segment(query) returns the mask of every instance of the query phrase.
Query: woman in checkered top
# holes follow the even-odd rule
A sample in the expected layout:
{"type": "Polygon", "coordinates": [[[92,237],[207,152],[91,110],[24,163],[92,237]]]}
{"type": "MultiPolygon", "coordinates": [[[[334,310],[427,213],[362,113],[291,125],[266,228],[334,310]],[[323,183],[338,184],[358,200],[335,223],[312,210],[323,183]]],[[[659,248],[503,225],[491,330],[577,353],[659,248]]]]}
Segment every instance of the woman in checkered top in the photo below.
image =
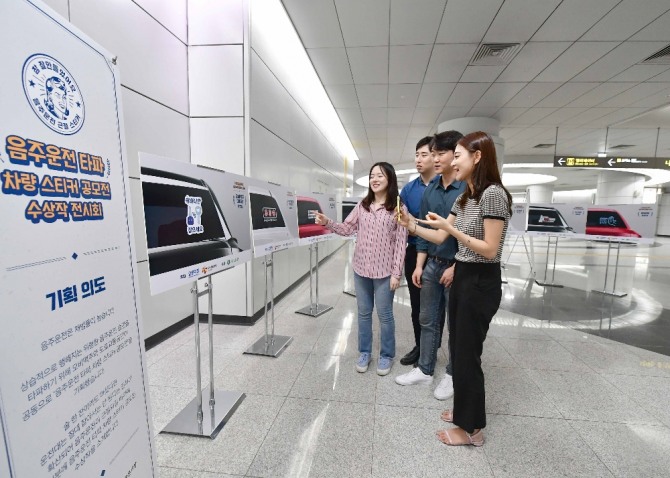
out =
{"type": "Polygon", "coordinates": [[[441,243],[451,235],[457,239],[459,247],[449,302],[449,348],[452,354],[454,397],[453,409],[444,411],[440,418],[458,427],[436,432],[438,438],[447,445],[484,445],[484,436],[482,430],[486,425],[484,376],[481,366],[483,344],[491,321],[498,309],[501,299],[501,280],[500,263],[503,245],[511,213],[512,197],[501,182],[493,140],[486,132],[474,132],[463,137],[457,144],[452,164],[457,180],[466,181],[468,188],[455,202],[448,219],[430,212],[423,221],[402,215],[401,223],[406,224],[410,232],[435,243],[441,243]],[[429,225],[435,229],[421,227],[418,223],[429,225]]]}

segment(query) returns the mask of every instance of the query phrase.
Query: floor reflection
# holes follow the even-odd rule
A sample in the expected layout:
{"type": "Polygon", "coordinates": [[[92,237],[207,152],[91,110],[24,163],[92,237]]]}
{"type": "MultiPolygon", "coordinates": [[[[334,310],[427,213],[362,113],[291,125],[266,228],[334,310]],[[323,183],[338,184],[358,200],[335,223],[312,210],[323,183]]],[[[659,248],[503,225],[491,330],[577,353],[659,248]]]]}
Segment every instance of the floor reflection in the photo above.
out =
{"type": "Polygon", "coordinates": [[[563,325],[670,356],[670,300],[668,292],[670,283],[670,241],[661,238],[652,246],[622,246],[617,265],[614,247],[608,252],[608,244],[575,241],[560,243],[556,250],[556,266],[553,270],[554,249],[547,254],[546,241],[512,238],[507,241],[503,274],[505,280],[501,309],[531,317],[549,323],[563,325]],[[546,275],[547,282],[558,284],[563,287],[540,286],[546,275]],[[622,298],[599,293],[603,291],[625,294],[622,298]]]}

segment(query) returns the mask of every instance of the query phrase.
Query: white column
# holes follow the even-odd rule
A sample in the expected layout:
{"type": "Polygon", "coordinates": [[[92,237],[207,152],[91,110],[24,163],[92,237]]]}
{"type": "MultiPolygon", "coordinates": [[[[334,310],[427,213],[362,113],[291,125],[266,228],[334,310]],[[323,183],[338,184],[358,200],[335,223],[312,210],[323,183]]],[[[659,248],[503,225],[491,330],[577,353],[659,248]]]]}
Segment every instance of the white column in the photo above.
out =
{"type": "Polygon", "coordinates": [[[665,190],[661,196],[659,202],[658,209],[657,235],[670,236],[670,191],[665,190]]]}
{"type": "Polygon", "coordinates": [[[526,199],[528,203],[552,203],[553,197],[553,185],[541,184],[539,185],[531,185],[527,187],[526,192],[526,199]]]}
{"type": "Polygon", "coordinates": [[[438,133],[443,131],[454,130],[458,131],[465,135],[471,132],[478,131],[483,131],[491,135],[495,145],[497,158],[498,168],[502,177],[502,168],[504,161],[505,144],[503,139],[498,136],[500,128],[500,122],[494,118],[480,117],[467,117],[465,118],[459,118],[446,121],[439,124],[437,128],[438,133]]]}
{"type": "Polygon", "coordinates": [[[641,204],[645,178],[643,175],[627,172],[605,171],[601,171],[598,178],[595,205],[612,204],[641,204]]]}

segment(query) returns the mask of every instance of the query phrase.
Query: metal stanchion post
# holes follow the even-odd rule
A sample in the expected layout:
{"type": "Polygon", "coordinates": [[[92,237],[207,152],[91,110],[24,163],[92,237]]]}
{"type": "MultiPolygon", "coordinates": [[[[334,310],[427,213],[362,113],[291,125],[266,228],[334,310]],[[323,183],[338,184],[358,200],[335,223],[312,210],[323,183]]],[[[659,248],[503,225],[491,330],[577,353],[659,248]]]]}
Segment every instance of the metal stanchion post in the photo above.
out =
{"type": "Polygon", "coordinates": [[[206,285],[207,291],[198,292],[198,285],[196,280],[191,290],[193,297],[195,337],[196,372],[196,396],[161,432],[168,433],[195,436],[204,436],[214,439],[244,399],[246,394],[238,392],[214,390],[213,357],[213,301],[211,276],[208,276],[206,285]],[[199,328],[199,298],[204,295],[208,295],[208,321],[210,382],[208,387],[210,420],[207,422],[203,421],[201,370],[200,337],[199,328]]]}
{"type": "Polygon", "coordinates": [[[203,419],[202,404],[201,363],[200,336],[199,329],[199,299],[198,284],[196,279],[191,290],[193,296],[194,306],[194,320],[195,342],[196,377],[196,385],[197,419],[198,423],[202,423],[203,419]]]}
{"type": "Polygon", "coordinates": [[[608,252],[606,262],[604,285],[602,290],[594,290],[594,292],[619,298],[624,297],[628,294],[624,292],[616,292],[616,284],[618,272],[619,259],[620,255],[620,250],[621,242],[617,240],[617,247],[615,265],[614,276],[612,290],[610,291],[607,290],[607,285],[608,273],[610,265],[611,248],[612,244],[611,238],[609,238],[608,243],[608,252]]]}
{"type": "Polygon", "coordinates": [[[269,257],[265,259],[265,300],[264,309],[265,335],[260,338],[245,351],[244,354],[261,355],[265,356],[278,357],[294,338],[290,336],[285,336],[275,335],[274,302],[274,253],[271,253],[269,257]],[[269,331],[268,316],[268,291],[270,291],[270,312],[272,316],[271,335],[269,331]],[[270,284],[268,287],[268,269],[270,269],[270,284]]]}
{"type": "Polygon", "coordinates": [[[547,236],[547,251],[545,269],[544,278],[542,282],[535,280],[536,284],[546,287],[550,287],[563,288],[564,286],[560,284],[556,284],[554,281],[555,277],[556,264],[557,254],[557,249],[559,238],[558,236],[555,236],[554,249],[554,258],[552,272],[552,278],[551,282],[547,282],[548,265],[549,261],[549,255],[551,240],[551,236],[547,236]]]}
{"type": "Polygon", "coordinates": [[[334,307],[327,305],[319,304],[319,266],[318,243],[314,243],[310,245],[310,304],[307,306],[295,311],[296,313],[313,317],[317,317],[332,309],[334,307]],[[316,302],[314,301],[312,292],[313,288],[313,270],[315,269],[316,281],[316,302]],[[312,251],[314,250],[316,257],[316,264],[314,269],[312,266],[312,251]]]}
{"type": "Polygon", "coordinates": [[[209,347],[209,358],[210,378],[210,382],[209,389],[210,387],[209,403],[210,407],[215,407],[214,382],[214,375],[213,368],[214,370],[213,349],[213,299],[211,275],[207,277],[206,286],[209,292],[208,297],[208,325],[209,347]]]}

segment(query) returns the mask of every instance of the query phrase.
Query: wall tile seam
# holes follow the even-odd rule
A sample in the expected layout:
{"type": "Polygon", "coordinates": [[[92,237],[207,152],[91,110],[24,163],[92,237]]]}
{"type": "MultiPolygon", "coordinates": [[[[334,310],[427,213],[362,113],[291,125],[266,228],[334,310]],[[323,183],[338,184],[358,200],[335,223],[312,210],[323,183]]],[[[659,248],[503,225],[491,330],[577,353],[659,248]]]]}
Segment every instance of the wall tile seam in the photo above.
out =
{"type": "Polygon", "coordinates": [[[126,89],[143,97],[151,101],[180,115],[188,119],[191,116],[178,110],[162,102],[129,86],[125,84],[121,83],[121,87],[126,89]]]}
{"type": "MultiPolygon", "coordinates": [[[[133,4],[134,4],[153,20],[185,46],[189,47],[188,46],[187,42],[185,42],[175,33],[169,28],[160,21],[139,4],[138,4],[136,0],[131,0],[133,4]]],[[[188,39],[188,22],[186,23],[187,27],[186,35],[188,39]]],[[[186,17],[186,21],[188,18],[188,8],[187,6],[186,17]]],[[[69,5],[69,0],[68,1],[68,7],[69,5]]]]}
{"type": "MultiPolygon", "coordinates": [[[[275,73],[264,60],[258,52],[251,45],[251,49],[256,55],[263,64],[282,87],[293,101],[303,113],[313,126],[319,131],[322,136],[335,152],[337,152],[338,156],[343,156],[338,151],[338,150],[327,138],[322,130],[315,124],[313,120],[305,111],[300,103],[295,99],[291,93],[282,82],[276,75],[275,73]]],[[[324,85],[324,91],[329,99],[330,99],[327,92],[324,85]]],[[[318,78],[318,72],[317,75],[318,78]]],[[[339,114],[338,117],[339,120],[339,114]]]]}
{"type": "Polygon", "coordinates": [[[218,116],[189,116],[189,119],[209,119],[228,118],[243,118],[246,116],[242,115],[222,115],[218,116]]]}
{"type": "Polygon", "coordinates": [[[332,172],[298,149],[286,140],[272,130],[268,127],[256,119],[252,117],[251,120],[266,130],[300,154],[320,168],[335,178],[336,182],[344,183],[343,181],[337,178],[337,176],[332,172]]]}
{"type": "Polygon", "coordinates": [[[222,43],[202,44],[190,44],[186,45],[190,48],[193,47],[206,47],[227,46],[244,46],[244,43],[236,42],[234,43],[222,43]]]}

